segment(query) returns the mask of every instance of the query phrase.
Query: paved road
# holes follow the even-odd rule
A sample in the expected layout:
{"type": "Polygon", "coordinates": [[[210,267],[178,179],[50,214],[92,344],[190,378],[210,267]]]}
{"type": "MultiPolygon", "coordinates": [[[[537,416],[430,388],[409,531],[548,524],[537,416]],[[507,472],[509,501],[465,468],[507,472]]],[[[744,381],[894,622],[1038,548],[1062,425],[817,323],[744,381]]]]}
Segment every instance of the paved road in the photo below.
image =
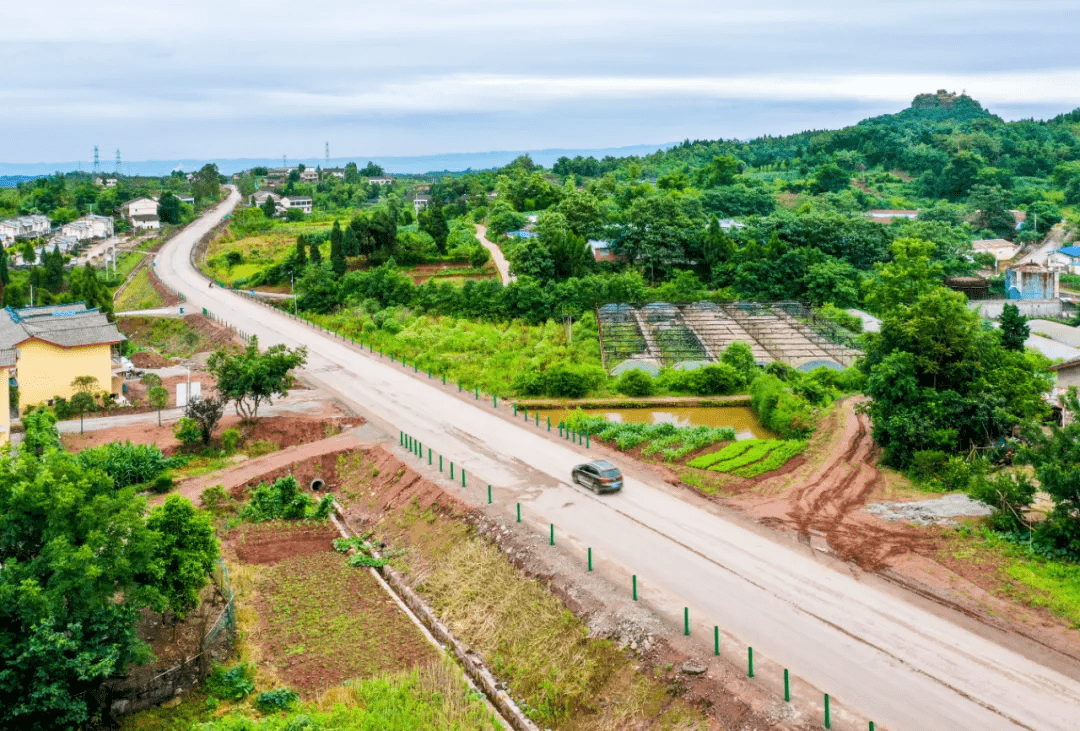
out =
{"type": "Polygon", "coordinates": [[[517,278],[510,274],[508,263],[500,248],[486,238],[486,227],[476,223],[477,236],[481,243],[491,254],[503,284],[508,284],[517,278]]]}
{"type": "Polygon", "coordinates": [[[628,473],[623,493],[601,499],[561,482],[587,452],[512,419],[508,414],[385,361],[219,288],[210,289],[189,264],[188,251],[200,233],[196,227],[169,242],[159,255],[158,274],[165,282],[185,293],[193,307],[207,307],[242,329],[257,334],[262,344],[309,345],[308,376],[351,400],[373,420],[411,435],[468,470],[477,503],[483,484],[495,485],[496,507],[510,511],[521,501],[526,523],[546,536],[549,522],[557,525],[560,544],[583,551],[589,545],[610,575],[629,581],[629,573],[638,575],[645,601],[680,623],[683,607],[688,607],[703,654],[710,652],[713,623],[729,631],[725,647],[753,645],[758,656],[771,658],[817,688],[832,693],[835,704],[854,712],[833,722],[834,729],[866,728],[866,719],[874,719],[883,730],[1075,729],[1080,715],[1080,669],[1065,675],[1029,658],[1040,655],[1013,638],[1026,655],[993,641],[994,632],[950,621],[948,612],[933,613],[871,576],[855,572],[788,543],[781,543],[727,520],[680,496],[654,478],[628,473]]]}
{"type": "Polygon", "coordinates": [[[1019,259],[1015,265],[1034,264],[1046,267],[1049,255],[1065,245],[1067,230],[1065,224],[1061,223],[1052,228],[1042,243],[1036,248],[1019,259]]]}

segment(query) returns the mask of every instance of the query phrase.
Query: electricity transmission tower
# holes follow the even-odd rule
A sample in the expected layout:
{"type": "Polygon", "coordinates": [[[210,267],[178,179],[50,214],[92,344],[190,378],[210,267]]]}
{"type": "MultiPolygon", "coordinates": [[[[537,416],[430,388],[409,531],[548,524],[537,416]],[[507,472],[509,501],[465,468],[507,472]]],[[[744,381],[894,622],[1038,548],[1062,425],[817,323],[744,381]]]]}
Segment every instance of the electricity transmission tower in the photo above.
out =
{"type": "Polygon", "coordinates": [[[325,158],[326,166],[329,167],[329,145],[328,140],[325,144],[325,158]]]}
{"type": "Polygon", "coordinates": [[[121,171],[121,155],[119,147],[116,152],[115,172],[119,175],[121,171]]]}
{"type": "Polygon", "coordinates": [[[95,175],[99,173],[99,150],[97,145],[94,146],[93,167],[93,171],[95,175]]]}

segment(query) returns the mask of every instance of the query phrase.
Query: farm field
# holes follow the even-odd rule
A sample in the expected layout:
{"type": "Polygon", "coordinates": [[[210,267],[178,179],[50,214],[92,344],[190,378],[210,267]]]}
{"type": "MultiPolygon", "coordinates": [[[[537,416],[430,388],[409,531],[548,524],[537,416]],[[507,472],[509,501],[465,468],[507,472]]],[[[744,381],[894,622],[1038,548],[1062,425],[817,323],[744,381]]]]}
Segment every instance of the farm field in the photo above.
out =
{"type": "Polygon", "coordinates": [[[117,312],[141,310],[161,307],[165,305],[164,299],[151,282],[149,269],[143,267],[115,300],[115,308],[117,312]]]}
{"type": "Polygon", "coordinates": [[[306,526],[275,522],[242,527],[230,537],[240,563],[261,565],[254,578],[254,604],[259,620],[251,636],[265,662],[260,667],[308,700],[349,679],[364,678],[438,662],[439,654],[366,569],[349,567],[346,557],[332,550],[331,541],[337,535],[331,526],[306,526]]]}

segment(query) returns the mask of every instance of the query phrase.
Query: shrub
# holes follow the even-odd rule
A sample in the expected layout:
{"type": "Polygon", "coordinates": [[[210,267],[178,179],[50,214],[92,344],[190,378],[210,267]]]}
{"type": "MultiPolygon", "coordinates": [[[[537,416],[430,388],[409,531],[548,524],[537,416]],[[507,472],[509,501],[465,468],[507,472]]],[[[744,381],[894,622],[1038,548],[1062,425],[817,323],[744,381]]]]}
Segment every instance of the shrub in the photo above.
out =
{"type": "Polygon", "coordinates": [[[643,397],[652,395],[654,391],[655,385],[652,377],[643,371],[636,369],[625,371],[619,378],[616,387],[619,392],[631,397],[643,397]]]}
{"type": "Polygon", "coordinates": [[[686,379],[687,390],[700,396],[732,394],[744,387],[746,382],[741,374],[733,367],[725,363],[718,363],[693,370],[688,373],[686,379]]]}
{"type": "Polygon", "coordinates": [[[790,391],[783,381],[775,376],[767,373],[757,377],[751,386],[751,404],[763,425],[787,439],[804,439],[813,432],[813,411],[805,400],[790,391]]]}
{"type": "Polygon", "coordinates": [[[256,708],[265,713],[290,710],[299,699],[298,694],[290,689],[286,688],[281,688],[273,690],[267,691],[261,693],[256,697],[255,704],[256,708]]]}
{"type": "Polygon", "coordinates": [[[270,485],[261,484],[253,491],[249,502],[240,513],[241,518],[255,522],[274,520],[325,519],[332,509],[333,499],[331,495],[324,496],[316,506],[310,496],[301,491],[294,476],[290,475],[279,479],[270,485]]]}
{"type": "Polygon", "coordinates": [[[219,483],[205,489],[200,496],[200,503],[202,507],[213,513],[223,510],[224,508],[231,500],[228,493],[224,490],[223,485],[219,483]]]}
{"type": "Polygon", "coordinates": [[[205,687],[210,695],[220,700],[241,700],[254,691],[255,687],[253,682],[254,668],[250,663],[242,663],[227,670],[220,666],[215,667],[206,680],[205,687]]]}
{"type": "Polygon", "coordinates": [[[280,448],[277,442],[268,439],[258,440],[248,445],[244,452],[249,456],[253,458],[276,452],[280,448]]]}
{"type": "Polygon", "coordinates": [[[202,436],[202,431],[201,427],[197,421],[191,418],[185,416],[178,420],[174,428],[174,434],[179,441],[187,447],[191,447],[201,442],[202,436]]]}
{"type": "Polygon", "coordinates": [[[110,476],[118,489],[132,485],[148,482],[175,463],[165,458],[160,449],[154,445],[137,445],[127,442],[107,444],[99,447],[84,450],[78,454],[78,460],[86,468],[100,470],[110,476]]]}
{"type": "Polygon", "coordinates": [[[754,355],[750,346],[740,341],[736,341],[730,344],[721,355],[721,362],[730,366],[742,377],[743,385],[749,383],[759,371],[754,355]]]}
{"type": "Polygon", "coordinates": [[[232,428],[223,431],[221,435],[222,444],[226,452],[231,455],[235,452],[241,438],[241,434],[239,430],[232,428]]]}
{"type": "Polygon", "coordinates": [[[160,474],[153,481],[151,488],[152,491],[158,494],[162,494],[166,493],[173,488],[174,484],[172,477],[167,474],[160,474]]]}

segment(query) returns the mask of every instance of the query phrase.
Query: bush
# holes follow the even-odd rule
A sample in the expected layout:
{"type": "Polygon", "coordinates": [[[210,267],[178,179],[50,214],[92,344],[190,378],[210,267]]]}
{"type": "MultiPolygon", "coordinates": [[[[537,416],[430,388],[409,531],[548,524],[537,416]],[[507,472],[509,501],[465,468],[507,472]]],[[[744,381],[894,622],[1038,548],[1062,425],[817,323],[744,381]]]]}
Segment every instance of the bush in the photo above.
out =
{"type": "Polygon", "coordinates": [[[260,693],[256,698],[255,703],[256,708],[265,713],[284,711],[290,710],[299,699],[298,694],[290,689],[286,688],[281,688],[260,693]]]}
{"type": "Polygon", "coordinates": [[[78,460],[86,468],[100,470],[111,477],[117,489],[150,481],[174,463],[164,457],[160,449],[153,445],[136,445],[126,442],[108,444],[98,447],[84,450],[78,454],[78,460]]]}
{"type": "Polygon", "coordinates": [[[332,509],[333,499],[331,495],[324,496],[316,506],[310,496],[301,491],[294,476],[290,475],[279,479],[270,485],[261,484],[253,491],[249,502],[240,513],[241,518],[255,522],[274,520],[326,519],[332,509]]]}
{"type": "Polygon", "coordinates": [[[202,438],[202,430],[199,424],[196,420],[185,416],[178,420],[174,428],[174,434],[179,441],[187,447],[191,447],[201,442],[202,438]]]}
{"type": "Polygon", "coordinates": [[[162,474],[155,478],[151,486],[151,490],[155,493],[160,494],[164,494],[170,491],[174,485],[174,481],[170,475],[162,474]]]}
{"type": "Polygon", "coordinates": [[[726,363],[718,363],[693,370],[688,372],[685,378],[686,389],[697,396],[724,395],[735,393],[745,386],[746,382],[742,375],[733,367],[726,363]]]}
{"type": "Polygon", "coordinates": [[[597,389],[607,380],[607,374],[600,366],[590,365],[560,364],[553,367],[544,372],[526,371],[514,379],[513,388],[519,395],[536,396],[542,395],[567,398],[580,398],[597,389]]]}
{"type": "Polygon", "coordinates": [[[780,379],[773,375],[763,374],[755,379],[751,386],[751,404],[763,425],[787,439],[804,439],[814,431],[813,411],[805,400],[790,391],[780,379]]]}
{"type": "Polygon", "coordinates": [[[651,376],[643,371],[636,369],[625,371],[619,378],[616,387],[619,392],[631,397],[644,397],[652,395],[654,391],[655,384],[651,376]]]}
{"type": "Polygon", "coordinates": [[[255,687],[253,682],[254,674],[254,667],[249,663],[243,663],[227,670],[220,666],[215,667],[207,679],[205,685],[206,690],[211,696],[220,700],[241,700],[254,691],[255,687]]]}
{"type": "Polygon", "coordinates": [[[216,513],[225,509],[231,501],[231,499],[220,483],[204,489],[200,497],[200,502],[201,506],[212,513],[216,513]]]}
{"type": "Polygon", "coordinates": [[[241,438],[241,434],[239,430],[232,428],[223,431],[221,435],[222,444],[226,452],[231,455],[235,452],[239,443],[241,438]]]}

